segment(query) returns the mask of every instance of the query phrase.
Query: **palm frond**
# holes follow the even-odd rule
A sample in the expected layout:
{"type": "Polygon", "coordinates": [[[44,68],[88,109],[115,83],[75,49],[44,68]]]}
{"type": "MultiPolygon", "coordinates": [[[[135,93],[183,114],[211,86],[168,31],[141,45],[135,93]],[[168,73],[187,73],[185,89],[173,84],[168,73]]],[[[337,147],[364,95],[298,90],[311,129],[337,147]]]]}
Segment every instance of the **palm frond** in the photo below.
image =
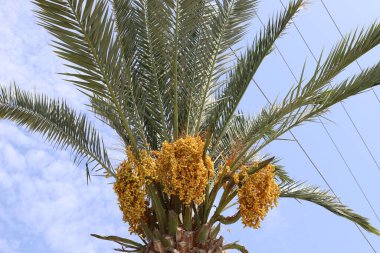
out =
{"type": "Polygon", "coordinates": [[[239,111],[232,119],[230,123],[228,124],[228,128],[226,132],[221,140],[218,144],[215,150],[218,155],[214,157],[215,164],[218,165],[222,162],[230,159],[239,153],[240,148],[244,147],[245,144],[240,141],[245,140],[249,131],[251,127],[252,119],[249,117],[244,115],[239,111]]]}
{"type": "Polygon", "coordinates": [[[163,2],[147,1],[142,1],[136,5],[135,12],[135,21],[137,32],[136,42],[138,47],[137,56],[137,60],[138,68],[136,77],[141,87],[141,94],[140,99],[144,101],[144,114],[147,127],[146,129],[150,144],[153,148],[157,148],[159,144],[166,140],[170,140],[170,129],[172,129],[172,99],[170,90],[167,85],[168,71],[170,67],[167,55],[168,54],[167,45],[167,27],[162,25],[164,21],[160,15],[161,12],[159,10],[167,8],[163,2]]]}
{"type": "Polygon", "coordinates": [[[352,63],[372,49],[380,44],[380,22],[375,22],[370,27],[359,29],[345,36],[330,52],[327,58],[321,66],[319,63],[313,76],[309,82],[308,88],[303,91],[305,93],[320,89],[324,87],[338,74],[352,63]]]}
{"type": "Polygon", "coordinates": [[[144,245],[141,244],[136,242],[129,239],[116,236],[102,236],[95,234],[91,234],[93,237],[104,240],[111,241],[118,243],[123,246],[129,247],[133,249],[138,249],[142,250],[144,249],[144,245]]]}
{"type": "Polygon", "coordinates": [[[249,252],[245,247],[241,245],[236,242],[232,243],[230,243],[223,246],[223,250],[226,250],[231,249],[236,250],[242,253],[249,253],[249,252]]]}
{"type": "Polygon", "coordinates": [[[249,84],[264,58],[270,53],[275,42],[283,33],[291,20],[297,13],[303,4],[303,0],[300,0],[290,3],[286,10],[279,14],[272,20],[269,21],[267,27],[263,29],[255,39],[251,48],[249,48],[245,54],[239,58],[236,66],[233,71],[231,71],[228,78],[226,87],[217,95],[217,102],[214,108],[212,109],[206,122],[208,126],[207,130],[206,147],[207,148],[211,141],[211,154],[215,153],[215,149],[225,133],[236,109],[249,84]]]}
{"type": "Polygon", "coordinates": [[[207,51],[207,44],[208,40],[211,36],[209,31],[210,27],[211,18],[214,13],[213,1],[207,0],[186,0],[181,2],[181,15],[179,35],[180,41],[178,59],[180,83],[179,84],[179,131],[183,134],[194,134],[197,112],[198,114],[202,82],[204,82],[204,74],[208,60],[205,56],[205,51],[207,51]]]}
{"type": "Polygon", "coordinates": [[[145,111],[147,102],[145,98],[150,96],[143,96],[144,91],[141,86],[141,79],[139,76],[139,71],[143,65],[139,61],[139,49],[142,45],[138,45],[138,36],[141,32],[139,29],[139,24],[137,21],[137,12],[138,6],[136,2],[132,0],[123,1],[119,0],[112,0],[114,21],[115,23],[116,40],[121,51],[121,61],[125,67],[123,68],[124,74],[123,76],[124,80],[121,80],[122,88],[119,92],[125,92],[124,96],[128,98],[129,102],[123,103],[124,107],[123,109],[127,114],[132,124],[138,126],[131,129],[135,136],[141,136],[137,140],[138,148],[146,148],[147,144],[152,145],[149,130],[149,125],[146,124],[146,115],[145,111]]]}
{"type": "Polygon", "coordinates": [[[199,80],[200,74],[196,72],[202,69],[202,58],[199,57],[205,48],[201,43],[204,43],[204,36],[208,36],[205,30],[208,22],[206,21],[212,11],[210,9],[210,5],[208,0],[177,0],[173,1],[167,1],[172,13],[169,17],[172,27],[171,31],[168,36],[170,45],[169,49],[171,53],[171,70],[169,73],[169,82],[171,85],[171,89],[173,96],[173,124],[174,140],[180,135],[189,133],[189,123],[192,111],[192,106],[198,106],[192,101],[195,97],[194,92],[198,93],[199,80]]]}
{"type": "Polygon", "coordinates": [[[86,161],[86,166],[91,166],[92,170],[97,170],[104,169],[110,175],[114,175],[114,171],[109,160],[107,152],[102,139],[98,132],[84,115],[79,114],[68,106],[65,101],[51,99],[44,95],[38,94],[32,94],[28,92],[20,90],[16,85],[8,88],[1,86],[0,101],[0,119],[8,119],[16,123],[25,127],[34,132],[38,132],[56,148],[64,150],[68,148],[72,149],[74,156],[74,161],[78,164],[85,159],[86,161]]]}
{"type": "MultiPolygon", "coordinates": [[[[346,79],[334,87],[316,92],[314,92],[312,96],[299,97],[281,105],[272,105],[268,111],[263,110],[263,112],[258,120],[262,123],[256,126],[262,125],[263,129],[270,127],[272,127],[271,131],[258,147],[250,152],[246,157],[250,157],[252,156],[271,142],[275,140],[293,128],[298,126],[308,121],[312,121],[317,117],[326,113],[331,106],[344,100],[351,96],[356,95],[370,88],[380,84],[380,62],[376,65],[364,70],[358,75],[346,79]],[[289,110],[289,113],[283,114],[282,110],[289,110]],[[281,116],[275,115],[280,112],[281,116]],[[273,120],[275,120],[276,124],[273,124],[273,120]],[[281,121],[277,121],[280,117],[281,121]]],[[[261,137],[257,136],[253,138],[261,139],[261,137]]]]}
{"type": "Polygon", "coordinates": [[[201,60],[202,64],[201,74],[202,78],[202,86],[200,86],[200,98],[198,102],[200,105],[197,111],[196,125],[194,131],[198,132],[201,125],[205,107],[208,98],[212,95],[212,91],[218,82],[219,78],[225,74],[228,69],[226,69],[230,56],[233,55],[230,50],[235,44],[239,42],[246,32],[248,22],[255,14],[258,0],[224,0],[222,1],[216,1],[215,6],[211,6],[213,10],[210,15],[209,22],[204,29],[205,38],[202,38],[203,48],[201,60]]]}
{"type": "Polygon", "coordinates": [[[320,187],[308,186],[301,183],[294,182],[292,183],[288,183],[281,185],[281,191],[280,198],[292,198],[300,200],[308,201],[323,207],[333,213],[337,215],[347,219],[355,223],[360,226],[367,231],[375,234],[380,236],[380,233],[377,229],[370,225],[369,220],[357,214],[347,207],[341,203],[339,199],[331,194],[327,191],[323,191],[318,188],[320,187]]]}
{"type": "Polygon", "coordinates": [[[129,71],[133,73],[133,67],[135,63],[136,59],[136,53],[137,49],[136,42],[136,37],[138,33],[135,19],[136,17],[136,8],[134,0],[113,0],[112,3],[113,9],[113,13],[115,24],[115,29],[117,32],[118,41],[120,44],[120,46],[124,60],[126,63],[126,67],[129,67],[129,71]]]}
{"type": "Polygon", "coordinates": [[[299,83],[289,91],[283,100],[279,103],[275,102],[263,108],[261,112],[254,120],[248,138],[243,142],[247,143],[246,147],[242,149],[241,156],[237,158],[236,163],[244,156],[248,158],[285,133],[293,128],[322,115],[332,106],[351,96],[359,93],[378,84],[380,76],[380,63],[363,71],[358,75],[347,79],[340,83],[334,86],[330,86],[330,81],[348,65],[367,52],[376,46],[380,44],[380,23],[373,25],[365,31],[363,29],[358,36],[354,35],[350,35],[345,38],[334,47],[323,64],[319,62],[313,75],[305,85],[304,82],[303,71],[299,83]],[[249,155],[245,154],[259,141],[263,141],[258,147],[250,151],[249,155]]]}
{"type": "Polygon", "coordinates": [[[40,20],[39,24],[48,30],[58,40],[54,42],[55,52],[62,58],[69,62],[68,66],[73,69],[76,73],[62,73],[74,79],[69,80],[80,88],[88,96],[97,98],[98,104],[93,105],[95,113],[99,103],[105,103],[112,106],[117,114],[107,120],[111,125],[116,116],[122,121],[126,133],[121,138],[129,137],[123,140],[134,147],[134,151],[138,153],[137,143],[136,138],[144,139],[144,133],[143,128],[135,132],[140,135],[134,136],[130,128],[140,128],[140,124],[132,124],[139,120],[134,110],[130,108],[130,100],[124,98],[131,95],[130,87],[125,84],[129,82],[123,82],[126,68],[122,60],[123,58],[119,56],[121,50],[119,44],[115,41],[114,34],[115,30],[113,21],[109,15],[109,7],[106,0],[95,1],[73,0],[35,0],[34,3],[38,8],[35,12],[40,20]],[[130,121],[133,118],[135,122],[130,121]]]}
{"type": "Polygon", "coordinates": [[[275,165],[275,174],[276,178],[281,184],[290,183],[294,183],[294,180],[290,177],[288,173],[284,168],[283,166],[276,164],[275,165]]]}
{"type": "Polygon", "coordinates": [[[173,14],[170,19],[173,25],[172,28],[172,36],[170,36],[170,42],[172,46],[171,76],[170,81],[173,94],[173,138],[176,139],[179,137],[179,97],[178,99],[180,77],[179,72],[180,67],[178,63],[179,51],[179,47],[180,47],[179,43],[180,39],[179,37],[180,29],[180,20],[183,14],[180,10],[180,0],[176,0],[174,1],[169,1],[171,6],[172,12],[173,14]]]}

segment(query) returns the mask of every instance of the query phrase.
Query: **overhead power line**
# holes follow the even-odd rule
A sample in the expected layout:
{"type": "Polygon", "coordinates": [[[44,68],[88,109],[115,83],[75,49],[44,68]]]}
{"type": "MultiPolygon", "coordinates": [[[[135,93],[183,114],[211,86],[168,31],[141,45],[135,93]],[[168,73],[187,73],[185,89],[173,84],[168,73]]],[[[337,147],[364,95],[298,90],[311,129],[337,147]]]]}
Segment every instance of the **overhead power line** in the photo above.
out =
{"type": "MultiPolygon", "coordinates": [[[[328,187],[329,189],[339,202],[342,203],[337,195],[323,174],[306,150],[292,131],[290,130],[289,132],[292,136],[307,158],[322,179],[328,187]]],[[[359,231],[366,242],[371,248],[372,249],[374,253],[378,253],[377,252],[372,244],[367,237],[356,223],[354,223],[354,224],[359,231]]],[[[272,104],[257,82],[253,80],[260,92],[265,98],[269,104],[272,104]]]]}
{"type": "MultiPolygon", "coordinates": [[[[318,116],[318,119],[336,150],[344,163],[348,172],[349,172],[351,176],[354,180],[361,193],[378,221],[380,224],[380,219],[373,205],[366,194],[358,180],[354,174],[352,170],[340,149],[331,134],[322,120],[318,116]]],[[[302,34],[296,23],[293,20],[293,24],[297,31],[313,58],[317,64],[318,60],[316,56],[307,42],[305,38],[302,34]]],[[[343,103],[341,103],[342,106],[354,127],[359,136],[372,157],[373,155],[364,139],[361,134],[355,123],[353,122],[352,118],[346,109],[343,103]]],[[[289,65],[286,60],[280,52],[281,57],[285,61],[288,68],[295,80],[298,81],[294,73],[291,69],[289,65]]],[[[285,8],[285,6],[281,0],[280,1],[281,5],[285,8]]],[[[375,163],[377,164],[377,161],[373,158],[375,163]]],[[[357,64],[360,64],[357,62],[356,60],[357,64]]]]}
{"type": "MultiPolygon", "coordinates": [[[[294,134],[292,131],[289,131],[292,136],[307,158],[314,168],[318,173],[330,190],[335,196],[340,203],[342,203],[341,202],[337,195],[321,171],[317,166],[298,139],[294,134]]],[[[282,59],[288,68],[295,80],[298,82],[298,80],[295,75],[290,66],[286,60],[284,56],[277,46],[275,44],[275,47],[279,53],[282,59]]],[[[372,244],[367,237],[356,223],[354,224],[361,234],[367,243],[375,253],[376,253],[376,251],[372,244]]],[[[255,83],[258,88],[263,95],[270,104],[271,104],[270,100],[268,98],[255,80],[254,81],[255,83]]],[[[261,24],[265,27],[265,26],[258,14],[257,16],[261,24]]],[[[318,117],[320,122],[323,124],[322,120],[318,117]]],[[[327,128],[323,128],[326,130],[327,132],[327,128]]]]}
{"type": "MultiPolygon", "coordinates": [[[[335,27],[339,33],[342,38],[344,38],[344,36],[337,24],[331,13],[327,7],[323,0],[321,0],[321,2],[325,10],[329,16],[335,27]]],[[[380,103],[380,100],[377,94],[373,88],[371,88],[372,91],[378,102],[380,103]]],[[[355,61],[360,70],[363,71],[363,69],[357,59],[356,61],[355,61]]]]}
{"type": "MultiPolygon", "coordinates": [[[[372,152],[369,147],[364,138],[360,132],[357,126],[354,122],[352,118],[347,111],[347,110],[343,104],[341,102],[342,107],[346,113],[350,121],[354,127],[357,133],[364,145],[371,157],[377,168],[380,170],[380,166],[372,152]]],[[[331,13],[325,4],[323,0],[321,0],[321,2],[324,8],[328,14],[334,25],[341,36],[343,39],[344,37],[341,31],[331,13]]],[[[379,97],[377,95],[373,88],[371,88],[371,89],[376,97],[377,101],[380,103],[379,97]]],[[[363,69],[357,60],[356,59],[356,63],[360,70],[363,71],[363,69]]],[[[313,57],[315,58],[314,54],[313,57]]]]}

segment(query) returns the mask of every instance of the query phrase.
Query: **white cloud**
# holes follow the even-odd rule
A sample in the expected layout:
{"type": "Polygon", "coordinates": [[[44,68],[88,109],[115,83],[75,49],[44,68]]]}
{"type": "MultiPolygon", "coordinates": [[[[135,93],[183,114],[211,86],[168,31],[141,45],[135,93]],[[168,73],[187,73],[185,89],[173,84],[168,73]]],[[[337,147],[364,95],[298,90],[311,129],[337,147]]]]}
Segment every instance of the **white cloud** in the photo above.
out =
{"type": "MultiPolygon", "coordinates": [[[[23,129],[7,121],[0,121],[0,253],[37,252],[73,253],[78,252],[95,253],[110,252],[114,244],[101,241],[90,237],[89,233],[128,236],[127,225],[123,224],[111,186],[101,178],[93,178],[93,182],[87,187],[83,168],[77,168],[71,164],[69,152],[55,152],[37,135],[28,133],[23,129]]],[[[53,52],[49,44],[51,38],[46,31],[35,24],[36,20],[33,14],[31,0],[0,0],[0,84],[8,84],[14,80],[21,88],[43,92],[53,97],[64,97],[72,105],[82,111],[87,111],[82,105],[87,99],[72,86],[63,81],[57,73],[66,71],[61,61],[53,52]]],[[[302,236],[307,229],[312,230],[306,226],[300,232],[288,228],[288,222],[279,209],[271,212],[263,224],[263,228],[257,238],[263,239],[265,246],[276,243],[285,252],[287,247],[281,247],[290,238],[282,236],[286,233],[302,236]]],[[[245,230],[244,239],[240,233],[242,225],[232,226],[232,233],[225,233],[228,239],[235,237],[253,248],[253,242],[259,243],[258,239],[252,242],[253,234],[258,231],[245,230]]],[[[117,138],[109,131],[102,131],[105,136],[105,143],[113,148],[121,148],[117,138]]],[[[123,156],[120,150],[109,154],[113,161],[117,161],[123,156]]],[[[334,238],[327,230],[320,234],[319,240],[334,238]]],[[[293,165],[303,169],[305,164],[296,158],[293,165]]],[[[350,243],[334,243],[338,245],[349,247],[355,241],[349,239],[350,243]]],[[[273,61],[268,63],[270,73],[274,72],[271,63],[278,63],[273,61]]],[[[101,124],[97,124],[101,130],[108,129],[101,124]]],[[[299,237],[296,242],[302,244],[302,239],[308,239],[299,237]]],[[[268,80],[268,84],[274,83],[278,79],[268,80]]],[[[278,74],[271,76],[285,76],[277,70],[278,74]]],[[[290,47],[287,51],[291,56],[293,52],[290,47]]],[[[303,157],[298,152],[294,157],[303,157]]],[[[321,161],[330,160],[324,157],[321,161]]],[[[320,12],[316,17],[320,20],[320,12]]],[[[346,240],[346,232],[342,236],[346,240]]],[[[315,38],[316,43],[322,42],[315,38]]],[[[332,245],[331,241],[326,248],[332,245]]],[[[279,81],[286,83],[285,79],[279,81]]]]}
{"type": "MultiPolygon", "coordinates": [[[[108,251],[112,248],[109,243],[90,237],[90,233],[106,234],[114,234],[124,236],[129,236],[128,228],[121,220],[121,214],[117,207],[116,200],[111,185],[102,178],[94,178],[90,185],[86,186],[86,177],[83,167],[78,168],[72,164],[69,152],[53,151],[39,135],[27,133],[24,129],[6,121],[0,121],[0,193],[0,251],[5,253],[22,252],[80,252],[97,253],[108,251]],[[38,249],[30,246],[30,241],[38,238],[38,249]]],[[[86,98],[71,85],[63,81],[61,76],[55,74],[63,71],[62,61],[52,53],[52,48],[48,45],[51,38],[46,31],[36,25],[30,1],[20,0],[7,0],[1,2],[0,9],[0,83],[6,85],[13,81],[23,89],[34,90],[48,94],[53,97],[65,97],[70,104],[77,108],[82,108],[86,98]]],[[[116,143],[114,136],[109,131],[105,133],[107,143],[116,143]]],[[[112,157],[121,157],[117,152],[113,152],[112,157]]],[[[102,130],[107,129],[101,125],[102,130]]]]}
{"type": "Polygon", "coordinates": [[[14,241],[10,241],[3,239],[0,238],[0,252],[12,253],[16,253],[18,249],[18,243],[14,241]]]}
{"type": "Polygon", "coordinates": [[[6,144],[1,150],[2,156],[6,163],[18,170],[24,170],[26,166],[25,159],[21,153],[16,149],[11,146],[6,144]]]}
{"type": "Polygon", "coordinates": [[[57,73],[62,72],[66,69],[62,64],[64,62],[58,58],[52,51],[51,42],[52,37],[41,27],[36,24],[37,20],[32,11],[34,8],[30,1],[20,0],[15,1],[2,1],[0,8],[0,23],[2,24],[0,28],[1,43],[0,52],[0,79],[2,84],[8,84],[14,81],[18,85],[26,89],[31,90],[41,91],[55,97],[64,97],[68,99],[69,103],[78,106],[87,100],[71,85],[67,85],[57,73]]]}
{"type": "MultiPolygon", "coordinates": [[[[93,182],[87,187],[84,171],[80,168],[75,167],[69,159],[68,151],[61,154],[54,152],[47,153],[45,148],[39,149],[39,141],[30,147],[24,147],[26,155],[21,155],[9,144],[3,146],[0,150],[0,154],[5,154],[6,160],[2,159],[2,169],[0,173],[0,190],[2,194],[0,198],[2,205],[0,205],[0,223],[4,223],[7,218],[7,223],[22,224],[21,228],[27,230],[35,236],[42,237],[45,244],[50,248],[45,252],[101,252],[109,248],[109,244],[97,240],[88,235],[92,233],[128,235],[127,226],[121,222],[121,218],[111,186],[101,178],[93,178],[93,182]],[[23,161],[23,169],[16,161],[23,161]],[[63,240],[65,246],[61,247],[63,240]]],[[[26,251],[22,247],[24,241],[20,240],[20,252],[26,251]]],[[[8,235],[11,239],[13,235],[8,235]]]]}

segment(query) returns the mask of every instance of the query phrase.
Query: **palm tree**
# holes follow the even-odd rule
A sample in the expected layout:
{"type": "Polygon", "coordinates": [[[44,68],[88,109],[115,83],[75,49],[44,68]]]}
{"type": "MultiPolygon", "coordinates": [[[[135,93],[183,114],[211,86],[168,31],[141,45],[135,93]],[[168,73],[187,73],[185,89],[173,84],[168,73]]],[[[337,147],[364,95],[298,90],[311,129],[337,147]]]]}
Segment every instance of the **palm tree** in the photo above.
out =
{"type": "Polygon", "coordinates": [[[125,145],[126,159],[119,165],[114,167],[108,156],[106,147],[98,132],[84,114],[79,114],[62,100],[21,90],[15,85],[0,88],[0,118],[9,120],[41,134],[57,148],[73,150],[76,163],[84,162],[89,176],[91,172],[114,178],[114,187],[125,222],[129,222],[130,230],[142,239],[138,242],[117,236],[93,236],[118,243],[124,252],[219,252],[230,249],[248,252],[244,247],[236,243],[226,243],[219,234],[220,224],[231,224],[240,221],[245,225],[257,229],[269,210],[276,206],[278,198],[293,198],[315,203],[338,215],[350,220],[369,232],[380,235],[379,231],[370,225],[367,219],[353,212],[327,191],[300,183],[290,178],[274,156],[259,156],[259,152],[293,128],[322,115],[333,105],[380,83],[380,63],[342,81],[336,82],[334,78],[357,59],[380,43],[380,23],[375,23],[368,28],[355,31],[342,39],[325,57],[321,56],[311,77],[307,78],[302,74],[299,83],[292,87],[282,99],[265,107],[254,117],[245,116],[237,111],[239,103],[264,59],[272,52],[276,40],[283,35],[289,24],[305,3],[301,0],[294,0],[281,12],[273,16],[256,36],[250,46],[239,54],[231,48],[243,38],[250,20],[256,16],[257,0],[86,0],[33,0],[40,22],[56,39],[54,43],[55,52],[66,61],[72,72],[62,73],[89,98],[88,108],[103,122],[116,132],[125,145]],[[238,204],[235,215],[225,216],[224,211],[232,207],[235,200],[238,204]]]}

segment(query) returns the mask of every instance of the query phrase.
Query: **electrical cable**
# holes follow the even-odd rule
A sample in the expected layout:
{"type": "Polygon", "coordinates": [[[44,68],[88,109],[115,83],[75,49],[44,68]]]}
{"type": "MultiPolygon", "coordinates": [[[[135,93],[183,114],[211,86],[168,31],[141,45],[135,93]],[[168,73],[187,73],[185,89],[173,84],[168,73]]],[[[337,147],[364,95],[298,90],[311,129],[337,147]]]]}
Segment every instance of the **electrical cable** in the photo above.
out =
{"type": "MultiPolygon", "coordinates": [[[[322,120],[318,117],[318,119],[335,148],[345,165],[348,171],[354,180],[357,186],[361,192],[367,203],[371,209],[380,224],[380,220],[379,215],[378,215],[368,197],[364,191],[363,188],[357,179],[347,161],[343,155],[335,140],[333,138],[331,134],[322,120]]],[[[305,44],[316,63],[318,62],[317,58],[311,49],[311,48],[302,34],[296,23],[295,23],[293,19],[293,24],[304,43],[305,44]]],[[[294,74],[289,65],[286,61],[282,54],[280,52],[280,54],[282,58],[285,62],[296,81],[298,81],[297,80],[294,74]]],[[[282,1],[283,0],[280,0],[281,5],[285,8],[285,6],[282,1]]],[[[347,110],[346,114],[350,119],[351,117],[347,110]]],[[[366,147],[368,147],[368,146],[363,139],[363,141],[366,147]]],[[[344,105],[341,103],[342,107],[345,109],[344,105]]],[[[354,127],[357,129],[356,125],[353,123],[354,127]]],[[[362,137],[359,131],[358,133],[360,137],[362,137]]]]}
{"type": "MultiPolygon", "coordinates": [[[[298,139],[290,129],[290,133],[304,154],[305,154],[309,161],[318,173],[330,190],[335,196],[340,203],[342,203],[341,202],[337,195],[321,171],[317,166],[298,139]]],[[[282,53],[276,45],[275,46],[275,47],[279,53],[282,59],[287,66],[292,75],[295,79],[298,83],[298,81],[294,73],[282,53]]],[[[375,253],[376,253],[376,251],[372,244],[367,237],[356,223],[354,224],[361,234],[367,243],[375,253]]],[[[271,104],[270,100],[268,98],[255,80],[253,80],[255,84],[262,94],[270,104],[271,104]]],[[[265,27],[265,26],[258,14],[257,16],[261,24],[265,27]]],[[[324,123],[319,119],[322,124],[324,123]]],[[[359,130],[356,127],[357,131],[359,130]]],[[[348,115],[348,111],[346,111],[347,113],[348,115]]],[[[380,167],[378,167],[379,169],[380,171],[380,167]]],[[[352,123],[354,123],[353,120],[352,123]]],[[[364,141],[364,139],[361,140],[364,141]]]]}
{"type": "MultiPolygon", "coordinates": [[[[312,159],[298,139],[292,131],[290,130],[289,132],[292,136],[296,142],[297,144],[301,149],[304,154],[323,180],[330,190],[334,195],[339,202],[342,203],[333,189],[323,174],[312,159]]],[[[369,246],[370,246],[374,253],[378,253],[377,252],[372,244],[367,237],[356,223],[354,223],[354,224],[361,234],[369,246]]],[[[268,98],[255,80],[253,79],[254,82],[257,87],[262,95],[264,96],[269,104],[271,104],[270,100],[268,98]]]]}

